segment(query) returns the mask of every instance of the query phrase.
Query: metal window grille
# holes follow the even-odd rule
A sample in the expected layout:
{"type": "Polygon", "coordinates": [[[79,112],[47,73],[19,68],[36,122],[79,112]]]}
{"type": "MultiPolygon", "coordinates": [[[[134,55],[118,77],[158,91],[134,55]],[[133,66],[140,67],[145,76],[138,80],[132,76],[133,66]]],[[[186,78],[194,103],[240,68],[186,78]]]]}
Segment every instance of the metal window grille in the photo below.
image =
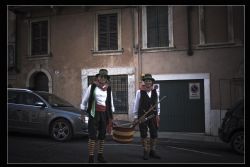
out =
{"type": "MultiPolygon", "coordinates": [[[[113,96],[113,100],[115,109],[115,113],[128,113],[128,76],[126,75],[111,75],[110,78],[110,83],[109,83],[111,87],[113,96]]],[[[89,76],[88,79],[88,84],[90,84],[94,81],[95,77],[93,76],[89,76]]]]}

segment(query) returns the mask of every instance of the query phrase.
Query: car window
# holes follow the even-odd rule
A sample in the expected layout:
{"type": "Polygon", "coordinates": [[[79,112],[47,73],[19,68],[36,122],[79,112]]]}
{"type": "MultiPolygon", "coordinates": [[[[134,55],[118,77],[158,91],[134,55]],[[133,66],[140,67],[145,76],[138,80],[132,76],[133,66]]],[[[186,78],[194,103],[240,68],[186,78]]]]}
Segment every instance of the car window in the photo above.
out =
{"type": "Polygon", "coordinates": [[[41,100],[35,95],[31,93],[24,93],[25,98],[23,99],[25,99],[24,104],[29,105],[35,105],[36,102],[41,102],[41,100]]]}
{"type": "Polygon", "coordinates": [[[16,92],[10,91],[8,91],[8,103],[17,103],[17,96],[18,96],[16,92]]]}
{"type": "Polygon", "coordinates": [[[65,100],[53,94],[45,93],[43,93],[39,92],[41,93],[37,93],[44,98],[52,107],[71,107],[74,106],[65,100]]]}
{"type": "Polygon", "coordinates": [[[36,102],[40,102],[41,100],[35,95],[31,93],[27,92],[19,92],[17,96],[17,100],[16,103],[19,104],[31,105],[35,105],[36,102]]]}
{"type": "Polygon", "coordinates": [[[234,108],[233,115],[235,116],[242,117],[244,114],[244,107],[243,100],[242,102],[238,104],[237,108],[234,108]]]}
{"type": "Polygon", "coordinates": [[[232,107],[232,110],[234,110],[240,106],[240,104],[241,106],[243,102],[244,101],[240,100],[238,101],[235,103],[233,104],[235,105],[232,105],[231,109],[232,107]]]}

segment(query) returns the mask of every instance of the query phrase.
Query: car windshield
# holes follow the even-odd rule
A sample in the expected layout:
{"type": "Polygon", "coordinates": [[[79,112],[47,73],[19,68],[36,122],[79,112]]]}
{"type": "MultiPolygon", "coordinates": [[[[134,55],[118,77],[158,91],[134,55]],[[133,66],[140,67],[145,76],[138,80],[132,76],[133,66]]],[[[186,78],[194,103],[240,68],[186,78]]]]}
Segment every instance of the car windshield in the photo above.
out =
{"type": "Polygon", "coordinates": [[[240,100],[235,103],[234,102],[234,106],[233,104],[232,106],[229,110],[229,112],[233,112],[238,110],[236,109],[243,105],[243,99],[242,99],[240,100]]]}
{"type": "Polygon", "coordinates": [[[41,96],[53,107],[72,107],[72,105],[68,102],[65,100],[61,98],[60,98],[57,96],[56,95],[43,92],[35,92],[37,93],[41,96]]]}

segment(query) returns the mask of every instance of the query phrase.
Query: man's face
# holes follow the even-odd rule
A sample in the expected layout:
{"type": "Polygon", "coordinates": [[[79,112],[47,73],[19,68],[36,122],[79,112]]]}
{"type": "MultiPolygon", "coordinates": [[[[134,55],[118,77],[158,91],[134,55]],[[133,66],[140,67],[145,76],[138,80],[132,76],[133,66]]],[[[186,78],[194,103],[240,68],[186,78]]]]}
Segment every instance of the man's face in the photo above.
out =
{"type": "Polygon", "coordinates": [[[98,76],[98,80],[101,84],[105,84],[107,81],[107,76],[105,75],[100,75],[98,76]]]}
{"type": "Polygon", "coordinates": [[[147,78],[144,82],[146,87],[148,88],[152,86],[153,83],[152,80],[148,79],[147,78]]]}

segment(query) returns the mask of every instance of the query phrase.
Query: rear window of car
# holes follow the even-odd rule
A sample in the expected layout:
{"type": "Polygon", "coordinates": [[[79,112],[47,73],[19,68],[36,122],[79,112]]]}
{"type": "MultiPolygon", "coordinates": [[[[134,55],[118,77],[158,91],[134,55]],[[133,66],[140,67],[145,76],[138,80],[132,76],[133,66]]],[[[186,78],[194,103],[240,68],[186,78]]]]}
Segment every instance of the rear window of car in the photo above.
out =
{"type": "Polygon", "coordinates": [[[17,103],[17,96],[18,96],[16,92],[12,91],[8,91],[8,103],[17,103]]]}
{"type": "Polygon", "coordinates": [[[22,104],[29,105],[35,105],[36,102],[41,102],[41,99],[37,96],[32,93],[23,91],[10,91],[9,89],[8,94],[8,103],[22,104]]]}
{"type": "Polygon", "coordinates": [[[237,116],[241,116],[240,117],[244,115],[244,102],[243,101],[239,101],[237,104],[236,108],[235,106],[233,110],[232,109],[233,115],[237,116]]]}
{"type": "Polygon", "coordinates": [[[227,113],[225,114],[227,115],[242,116],[243,116],[244,112],[244,100],[240,100],[235,103],[234,104],[231,108],[229,108],[227,113]]]}

